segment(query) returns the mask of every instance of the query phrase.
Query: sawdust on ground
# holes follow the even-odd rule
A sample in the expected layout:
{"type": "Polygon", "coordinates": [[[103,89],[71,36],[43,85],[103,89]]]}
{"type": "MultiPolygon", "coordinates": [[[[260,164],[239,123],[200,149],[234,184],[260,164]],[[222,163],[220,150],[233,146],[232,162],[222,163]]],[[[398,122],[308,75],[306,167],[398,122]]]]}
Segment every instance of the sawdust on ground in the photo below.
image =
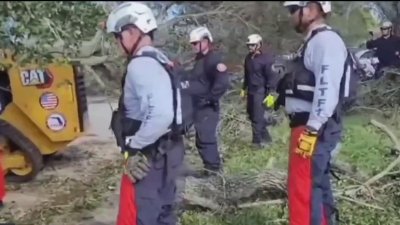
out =
{"type": "MultiPolygon", "coordinates": [[[[8,184],[9,191],[5,200],[6,207],[0,213],[0,222],[13,220],[19,225],[114,225],[118,213],[120,170],[121,156],[109,129],[109,122],[111,115],[111,108],[108,102],[103,98],[91,98],[89,106],[90,128],[88,132],[90,134],[73,142],[66,149],[47,160],[44,168],[34,181],[23,184],[8,184]]],[[[180,189],[185,187],[184,181],[179,183],[180,189]]],[[[117,106],[113,100],[112,107],[117,106]]]]}
{"type": "MultiPolygon", "coordinates": [[[[23,222],[25,224],[31,224],[35,225],[46,224],[46,218],[36,219],[42,215],[36,215],[42,213],[45,218],[44,208],[53,208],[55,214],[68,206],[68,200],[75,201],[74,196],[92,188],[91,184],[105,172],[101,170],[117,166],[121,157],[108,128],[111,115],[111,108],[107,101],[103,98],[91,98],[89,101],[89,113],[91,125],[89,131],[90,135],[80,138],[72,143],[67,148],[55,155],[48,158],[45,162],[45,166],[36,179],[28,183],[20,184],[7,184],[8,191],[5,200],[6,207],[0,211],[0,220],[5,218],[23,222]],[[25,221],[30,221],[30,217],[32,217],[31,223],[25,221]],[[58,205],[61,201],[64,205],[58,205]]],[[[108,187],[110,193],[101,193],[105,195],[109,195],[113,193],[117,196],[117,187],[108,187]]],[[[100,213],[111,219],[116,218],[116,212],[110,213],[100,213]]],[[[72,224],[67,222],[58,224],[55,220],[51,225],[72,224]]],[[[79,222],[82,218],[70,218],[79,222]]],[[[115,100],[112,105],[115,107],[115,100]]],[[[110,222],[105,224],[112,224],[111,220],[110,222]]]]}

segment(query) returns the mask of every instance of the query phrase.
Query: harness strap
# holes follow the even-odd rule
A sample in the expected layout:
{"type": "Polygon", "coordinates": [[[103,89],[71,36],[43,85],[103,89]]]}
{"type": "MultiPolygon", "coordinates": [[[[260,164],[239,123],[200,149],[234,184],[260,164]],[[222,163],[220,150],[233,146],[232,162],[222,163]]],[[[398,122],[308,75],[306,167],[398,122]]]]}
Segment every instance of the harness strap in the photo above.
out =
{"type": "Polygon", "coordinates": [[[175,132],[179,132],[178,130],[177,117],[178,97],[177,99],[178,93],[176,84],[174,81],[174,76],[171,71],[173,69],[169,65],[160,61],[154,54],[146,52],[142,52],[144,53],[141,55],[134,56],[133,58],[144,57],[149,57],[153,59],[159,63],[165,70],[168,73],[170,80],[172,88],[173,96],[173,114],[174,112],[173,118],[173,122],[170,127],[173,133],[173,135],[179,135],[175,132]]]}

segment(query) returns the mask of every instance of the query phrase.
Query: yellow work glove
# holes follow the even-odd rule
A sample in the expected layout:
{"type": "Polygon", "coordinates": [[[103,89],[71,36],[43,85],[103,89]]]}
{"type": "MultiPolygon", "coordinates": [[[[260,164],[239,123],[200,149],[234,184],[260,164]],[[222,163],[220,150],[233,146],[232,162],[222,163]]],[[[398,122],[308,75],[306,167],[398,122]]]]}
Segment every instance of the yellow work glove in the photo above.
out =
{"type": "Polygon", "coordinates": [[[294,151],[298,154],[299,154],[305,158],[310,158],[313,154],[315,150],[316,146],[317,140],[318,135],[316,131],[311,131],[306,129],[300,136],[298,140],[298,144],[296,150],[294,151]]]}
{"type": "Polygon", "coordinates": [[[268,108],[273,108],[275,104],[277,98],[276,97],[276,96],[269,94],[268,97],[267,95],[263,101],[264,105],[268,108]]]}
{"type": "Polygon", "coordinates": [[[241,98],[245,97],[247,93],[246,91],[247,90],[241,89],[240,93],[240,97],[243,97],[241,98]]]}

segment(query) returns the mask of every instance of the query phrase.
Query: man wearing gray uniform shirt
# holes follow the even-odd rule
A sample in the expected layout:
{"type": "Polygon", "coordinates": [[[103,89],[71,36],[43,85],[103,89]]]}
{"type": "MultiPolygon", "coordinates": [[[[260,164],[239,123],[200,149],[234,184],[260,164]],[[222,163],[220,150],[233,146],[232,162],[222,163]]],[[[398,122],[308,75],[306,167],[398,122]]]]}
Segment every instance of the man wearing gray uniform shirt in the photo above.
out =
{"type": "Polygon", "coordinates": [[[291,72],[286,74],[279,83],[277,90],[279,94],[277,104],[283,105],[290,119],[291,135],[288,178],[289,225],[317,225],[326,224],[330,225],[337,224],[338,218],[337,210],[334,203],[330,181],[330,154],[340,140],[342,128],[341,109],[344,99],[350,96],[350,83],[351,62],[345,44],[340,36],[325,24],[325,18],[331,11],[331,1],[285,1],[284,6],[288,9],[296,31],[305,35],[305,41],[299,57],[294,60],[291,66],[291,72]]]}
{"type": "Polygon", "coordinates": [[[137,224],[142,225],[175,225],[177,220],[173,205],[175,199],[176,181],[179,168],[183,161],[184,149],[182,136],[171,136],[171,124],[176,124],[181,116],[174,107],[181,107],[175,104],[175,99],[180,97],[174,95],[173,86],[168,73],[163,65],[171,62],[158,50],[152,46],[153,34],[157,27],[156,21],[152,12],[145,4],[133,2],[128,2],[120,5],[110,13],[106,25],[107,33],[113,33],[121,47],[128,56],[127,70],[122,82],[123,90],[120,100],[118,111],[114,112],[112,123],[114,133],[120,133],[125,143],[118,142],[120,147],[129,154],[127,169],[132,180],[136,195],[137,215],[137,224]]]}

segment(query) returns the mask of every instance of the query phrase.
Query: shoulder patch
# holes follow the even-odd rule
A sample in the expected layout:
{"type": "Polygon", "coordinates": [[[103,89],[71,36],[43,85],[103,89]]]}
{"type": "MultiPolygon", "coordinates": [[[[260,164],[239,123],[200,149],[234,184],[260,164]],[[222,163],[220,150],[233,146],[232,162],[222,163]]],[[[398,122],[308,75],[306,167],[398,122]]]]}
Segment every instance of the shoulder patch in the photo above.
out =
{"type": "Polygon", "coordinates": [[[217,70],[220,72],[225,72],[227,70],[227,66],[223,63],[219,63],[218,65],[217,63],[217,70]]]}

